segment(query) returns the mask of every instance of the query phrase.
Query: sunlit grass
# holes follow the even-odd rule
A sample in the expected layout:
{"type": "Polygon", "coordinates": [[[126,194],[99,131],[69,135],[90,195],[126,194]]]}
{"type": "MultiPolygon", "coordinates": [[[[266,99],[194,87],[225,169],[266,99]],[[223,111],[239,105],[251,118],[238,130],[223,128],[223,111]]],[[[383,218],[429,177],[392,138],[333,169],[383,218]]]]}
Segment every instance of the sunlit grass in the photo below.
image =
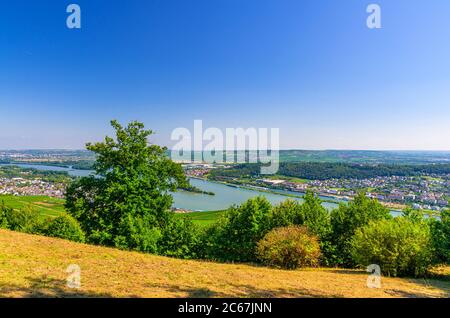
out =
{"type": "Polygon", "coordinates": [[[57,239],[8,231],[0,229],[0,297],[22,297],[27,296],[46,297],[50,296],[65,297],[238,297],[450,297],[450,282],[445,280],[382,278],[382,289],[366,288],[367,274],[363,271],[325,268],[290,271],[273,269],[246,264],[224,264],[202,261],[182,260],[83,244],[57,239]],[[71,289],[66,287],[67,267],[71,264],[78,264],[81,269],[81,289],[71,289]]]}

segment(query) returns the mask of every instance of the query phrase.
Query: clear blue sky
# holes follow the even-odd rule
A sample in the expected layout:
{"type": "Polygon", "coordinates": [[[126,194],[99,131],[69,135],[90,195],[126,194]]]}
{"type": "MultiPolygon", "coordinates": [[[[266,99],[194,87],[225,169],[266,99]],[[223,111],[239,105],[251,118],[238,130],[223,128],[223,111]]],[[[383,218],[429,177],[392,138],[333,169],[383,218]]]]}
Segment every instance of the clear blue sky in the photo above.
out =
{"type": "Polygon", "coordinates": [[[170,132],[177,127],[192,128],[194,119],[202,119],[206,127],[279,127],[282,148],[323,149],[400,149],[450,150],[450,0],[382,0],[382,30],[369,30],[366,26],[366,6],[374,1],[351,0],[177,0],[108,1],[104,0],[41,1],[2,0],[0,12],[0,148],[83,148],[86,141],[95,141],[110,132],[109,120],[115,118],[121,121],[140,120],[158,133],[153,141],[170,146],[170,132]],[[66,5],[78,3],[82,10],[82,30],[69,30],[66,26],[66,5]]]}

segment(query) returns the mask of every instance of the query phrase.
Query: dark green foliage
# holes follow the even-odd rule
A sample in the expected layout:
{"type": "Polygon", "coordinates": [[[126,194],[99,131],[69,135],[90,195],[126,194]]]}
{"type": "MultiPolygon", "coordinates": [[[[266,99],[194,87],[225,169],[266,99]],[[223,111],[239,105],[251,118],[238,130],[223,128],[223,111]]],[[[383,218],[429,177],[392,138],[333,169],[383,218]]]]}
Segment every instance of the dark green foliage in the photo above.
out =
{"type": "Polygon", "coordinates": [[[333,257],[329,258],[328,255],[334,255],[335,248],[331,241],[331,230],[330,213],[323,207],[322,202],[318,196],[311,192],[307,192],[304,198],[304,202],[301,206],[301,213],[303,220],[303,224],[307,227],[310,232],[318,237],[322,254],[321,257],[321,263],[326,266],[329,266],[333,264],[333,257]]]}
{"type": "Polygon", "coordinates": [[[112,234],[113,241],[115,246],[124,249],[132,249],[144,252],[153,253],[157,253],[157,243],[161,236],[161,229],[155,222],[154,216],[150,214],[142,215],[137,214],[132,211],[128,211],[128,214],[121,216],[117,223],[117,228],[108,232],[108,234],[112,234]]]}
{"type": "Polygon", "coordinates": [[[266,234],[267,228],[265,225],[272,207],[268,200],[264,197],[257,197],[247,201],[240,206],[228,209],[224,216],[213,226],[205,232],[203,242],[205,249],[205,257],[212,259],[226,261],[238,261],[243,262],[256,261],[256,243],[266,234]]]}
{"type": "Polygon", "coordinates": [[[167,224],[162,231],[162,236],[158,243],[158,253],[162,255],[173,257],[190,259],[199,257],[200,251],[200,229],[188,218],[177,218],[172,216],[167,224]]]}
{"type": "Polygon", "coordinates": [[[172,204],[172,197],[169,192],[181,187],[186,187],[187,183],[182,168],[167,157],[165,148],[148,143],[148,138],[154,132],[144,129],[143,123],[133,122],[124,128],[116,121],[111,122],[116,134],[116,138],[106,137],[103,143],[87,144],[87,149],[96,154],[96,161],[94,165],[96,177],[87,177],[78,179],[67,189],[66,202],[66,208],[80,223],[90,242],[149,252],[157,252],[157,243],[161,237],[161,232],[169,220],[169,210],[172,204]]]}
{"type": "Polygon", "coordinates": [[[355,235],[351,241],[351,250],[353,258],[356,264],[365,267],[371,264],[375,264],[379,265],[383,274],[389,276],[422,276],[427,273],[432,261],[432,253],[430,232],[428,225],[424,222],[416,222],[404,217],[398,217],[394,219],[386,220],[372,221],[367,225],[357,230],[355,235]]]}
{"type": "Polygon", "coordinates": [[[81,160],[79,161],[69,162],[65,162],[69,165],[74,169],[85,170],[92,170],[95,162],[94,160],[81,160]]]}
{"type": "Polygon", "coordinates": [[[50,221],[49,225],[45,230],[45,235],[52,237],[55,237],[69,240],[77,242],[84,242],[85,237],[83,232],[80,226],[76,220],[72,217],[68,215],[62,215],[50,221]]]}
{"type": "Polygon", "coordinates": [[[33,234],[41,234],[44,230],[44,222],[39,218],[39,213],[34,210],[30,207],[18,210],[6,207],[2,204],[0,207],[0,224],[2,228],[5,228],[10,230],[23,232],[33,234]]]}
{"type": "Polygon", "coordinates": [[[351,248],[350,242],[357,229],[368,224],[371,221],[373,221],[392,218],[388,209],[375,200],[367,198],[364,193],[359,193],[354,200],[346,204],[341,203],[338,208],[331,212],[331,231],[330,241],[333,249],[325,256],[330,264],[341,265],[352,267],[354,263],[352,259],[350,248],[351,248]]]}
{"type": "Polygon", "coordinates": [[[298,201],[288,199],[273,207],[268,215],[264,220],[264,228],[266,232],[278,227],[282,227],[292,225],[306,225],[311,233],[316,235],[323,239],[330,233],[330,221],[329,212],[322,206],[322,202],[318,196],[311,192],[307,192],[303,198],[305,202],[301,203],[298,201]]]}
{"type": "Polygon", "coordinates": [[[443,210],[440,215],[440,219],[435,219],[433,218],[428,220],[430,227],[431,234],[434,253],[433,259],[433,263],[438,264],[450,264],[450,210],[443,210]]]}
{"type": "Polygon", "coordinates": [[[304,197],[304,201],[301,205],[301,213],[303,221],[302,224],[306,225],[309,231],[313,234],[318,236],[321,240],[327,238],[331,231],[330,217],[330,213],[323,207],[322,202],[318,196],[311,192],[307,192],[304,197]]]}
{"type": "Polygon", "coordinates": [[[258,258],[265,264],[269,266],[278,267],[288,269],[295,269],[299,267],[313,267],[319,265],[320,251],[320,246],[317,237],[311,234],[305,226],[289,226],[274,229],[265,235],[263,239],[258,242],[257,249],[258,258]]]}
{"type": "Polygon", "coordinates": [[[286,200],[273,207],[267,216],[264,221],[264,229],[266,233],[273,229],[279,227],[284,227],[295,224],[300,225],[304,224],[304,216],[302,212],[302,206],[299,201],[291,200],[286,200]]]}

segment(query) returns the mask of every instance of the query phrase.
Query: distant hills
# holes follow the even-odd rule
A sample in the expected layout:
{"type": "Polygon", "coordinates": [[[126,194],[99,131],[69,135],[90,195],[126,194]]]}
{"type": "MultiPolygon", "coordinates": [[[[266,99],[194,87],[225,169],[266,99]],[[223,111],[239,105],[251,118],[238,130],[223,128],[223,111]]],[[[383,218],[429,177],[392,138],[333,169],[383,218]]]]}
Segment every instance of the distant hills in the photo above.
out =
{"type": "Polygon", "coordinates": [[[327,150],[321,151],[299,150],[282,150],[280,153],[280,160],[283,162],[329,162],[374,163],[395,164],[393,163],[410,164],[444,163],[450,163],[450,151],[377,151],[355,150],[327,150]]]}
{"type": "MultiPolygon", "coordinates": [[[[361,150],[279,150],[280,162],[316,162],[337,163],[341,162],[346,163],[375,164],[421,164],[444,163],[450,163],[450,151],[383,151],[361,150]]],[[[29,161],[75,161],[94,160],[95,158],[91,152],[84,150],[66,150],[50,149],[48,150],[0,150],[0,162],[6,162],[29,161]]],[[[248,158],[255,158],[256,152],[253,151],[245,153],[248,158]]],[[[235,155],[242,154],[243,151],[234,151],[235,155]]],[[[191,158],[194,158],[194,154],[198,154],[200,152],[191,152],[191,158]]],[[[170,149],[166,152],[170,155],[170,149]]],[[[230,150],[227,154],[233,154],[230,150]]]]}

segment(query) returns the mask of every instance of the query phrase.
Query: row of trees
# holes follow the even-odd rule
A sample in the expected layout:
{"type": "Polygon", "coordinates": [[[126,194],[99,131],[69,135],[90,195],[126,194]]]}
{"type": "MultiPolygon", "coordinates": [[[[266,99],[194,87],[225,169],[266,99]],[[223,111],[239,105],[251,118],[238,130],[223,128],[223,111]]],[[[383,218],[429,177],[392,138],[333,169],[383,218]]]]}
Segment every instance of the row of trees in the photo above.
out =
{"type": "MultiPolygon", "coordinates": [[[[402,216],[393,218],[387,209],[375,200],[368,199],[362,193],[353,201],[347,204],[342,204],[330,213],[321,205],[320,199],[309,192],[302,204],[289,200],[273,207],[264,197],[252,199],[240,206],[230,208],[222,219],[205,231],[202,258],[224,261],[234,261],[257,262],[262,260],[258,251],[261,241],[268,240],[276,244],[285,244],[287,239],[285,234],[281,235],[280,243],[273,239],[273,233],[282,230],[292,233],[292,237],[299,237],[299,233],[288,228],[295,226],[303,226],[307,228],[311,240],[317,239],[320,247],[319,264],[326,266],[339,266],[352,268],[372,264],[379,264],[386,275],[420,276],[425,274],[431,265],[450,262],[450,211],[444,211],[439,219],[424,219],[422,214],[408,210],[402,216]]],[[[295,257],[291,254],[297,249],[296,240],[292,239],[292,252],[282,251],[288,259],[295,257]]],[[[306,256],[317,255],[317,250],[311,247],[311,253],[306,256]]],[[[288,261],[286,267],[292,267],[288,261]]],[[[300,264],[306,259],[302,258],[300,264]]],[[[276,259],[281,255],[275,255],[276,259]]]]}

